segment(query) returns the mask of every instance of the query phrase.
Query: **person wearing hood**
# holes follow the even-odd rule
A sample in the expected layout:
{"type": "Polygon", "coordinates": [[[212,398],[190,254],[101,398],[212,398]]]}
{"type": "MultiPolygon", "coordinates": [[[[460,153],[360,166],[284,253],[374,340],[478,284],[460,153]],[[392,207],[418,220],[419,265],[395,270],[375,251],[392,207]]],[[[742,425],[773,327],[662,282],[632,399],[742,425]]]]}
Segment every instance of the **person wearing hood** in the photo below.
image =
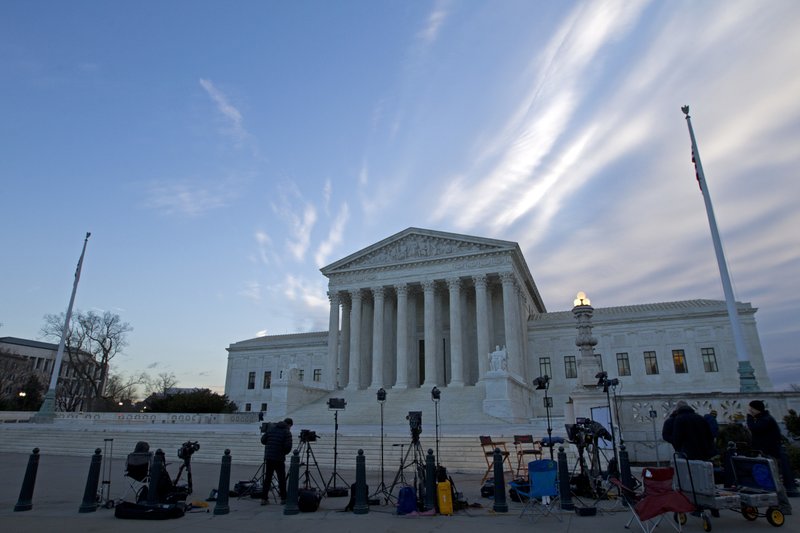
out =
{"type": "MultiPolygon", "coordinates": [[[[751,443],[753,449],[758,450],[775,461],[780,466],[782,435],[777,422],[767,409],[763,401],[754,400],[749,403],[747,419],[747,426],[751,433],[751,443]]],[[[792,514],[792,509],[784,486],[780,479],[776,479],[777,493],[781,511],[786,515],[792,514]]]]}
{"type": "Polygon", "coordinates": [[[262,505],[267,505],[273,474],[278,477],[278,487],[281,504],[285,503],[287,497],[285,457],[292,449],[292,440],[291,429],[293,422],[292,418],[287,418],[282,421],[270,425],[266,432],[262,436],[261,441],[265,446],[265,473],[263,483],[262,505]]]}
{"type": "Polygon", "coordinates": [[[689,460],[701,460],[706,461],[715,455],[715,446],[711,430],[706,420],[684,401],[678,401],[673,427],[672,441],[676,452],[683,453],[689,460]]]}

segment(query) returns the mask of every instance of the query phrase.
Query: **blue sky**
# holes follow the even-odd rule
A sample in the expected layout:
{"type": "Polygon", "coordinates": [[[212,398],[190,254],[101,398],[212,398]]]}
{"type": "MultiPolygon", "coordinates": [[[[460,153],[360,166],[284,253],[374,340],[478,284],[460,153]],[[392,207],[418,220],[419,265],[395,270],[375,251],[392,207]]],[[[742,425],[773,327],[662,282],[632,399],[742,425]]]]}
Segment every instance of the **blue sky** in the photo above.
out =
{"type": "Polygon", "coordinates": [[[134,328],[124,354],[115,359],[117,371],[175,372],[181,385],[223,388],[228,344],[258,335],[327,330],[326,282],[318,268],[411,226],[518,241],[549,311],[568,310],[578,289],[586,291],[597,307],[723,296],[702,199],[692,168],[688,133],[680,105],[689,104],[738,300],[754,304],[765,356],[777,389],[800,381],[797,347],[800,336],[800,97],[800,2],[784,0],[762,1],[576,2],[512,1],[74,2],[6,0],[0,3],[0,247],[4,252],[0,280],[0,336],[38,338],[45,314],[65,312],[85,231],[92,231],[75,308],[117,313],[134,328]]]}

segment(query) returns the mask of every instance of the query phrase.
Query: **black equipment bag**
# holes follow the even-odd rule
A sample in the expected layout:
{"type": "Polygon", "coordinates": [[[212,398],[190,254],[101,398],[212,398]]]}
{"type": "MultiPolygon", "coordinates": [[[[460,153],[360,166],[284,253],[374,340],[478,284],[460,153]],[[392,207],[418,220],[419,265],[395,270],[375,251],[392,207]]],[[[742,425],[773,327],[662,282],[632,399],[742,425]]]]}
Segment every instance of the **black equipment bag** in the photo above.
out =
{"type": "Polygon", "coordinates": [[[318,510],[322,496],[320,492],[316,489],[312,489],[299,489],[298,494],[298,507],[301,512],[314,512],[318,510]]]}
{"type": "Polygon", "coordinates": [[[490,498],[494,497],[495,486],[494,485],[494,479],[490,478],[485,481],[480,490],[481,496],[485,498],[490,498]]]}
{"type": "Polygon", "coordinates": [[[115,517],[119,519],[161,520],[184,517],[184,512],[183,505],[167,504],[161,504],[154,506],[150,506],[123,501],[115,506],[115,517]]]}
{"type": "MultiPolygon", "coordinates": [[[[520,495],[514,487],[510,487],[509,490],[509,496],[512,501],[519,503],[524,503],[528,501],[528,497],[520,495]]],[[[518,478],[514,480],[513,479],[513,483],[526,492],[528,492],[530,486],[528,482],[525,478],[518,478]]]]}

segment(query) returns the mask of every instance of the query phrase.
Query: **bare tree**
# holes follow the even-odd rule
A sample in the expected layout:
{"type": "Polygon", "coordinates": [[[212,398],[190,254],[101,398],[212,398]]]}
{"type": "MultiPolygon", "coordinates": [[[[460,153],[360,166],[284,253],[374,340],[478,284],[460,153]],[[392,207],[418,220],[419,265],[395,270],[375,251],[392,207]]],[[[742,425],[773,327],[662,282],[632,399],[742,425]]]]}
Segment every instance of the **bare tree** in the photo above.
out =
{"type": "Polygon", "coordinates": [[[14,400],[30,377],[35,374],[28,359],[19,355],[12,351],[0,348],[0,399],[10,400],[14,400]]]}
{"type": "Polygon", "coordinates": [[[148,378],[145,387],[148,395],[157,394],[164,395],[170,389],[177,385],[178,381],[174,373],[170,372],[163,372],[154,378],[148,378]]]}
{"type": "MultiPolygon", "coordinates": [[[[127,333],[133,331],[132,327],[117,315],[107,311],[100,315],[90,311],[86,313],[77,310],[73,315],[65,343],[65,352],[69,366],[74,378],[80,384],[68,388],[87,399],[87,408],[92,408],[94,403],[106,403],[106,388],[109,377],[110,362],[127,344],[127,333]]],[[[65,318],[65,313],[58,315],[45,315],[45,324],[41,331],[44,337],[60,340],[65,318]]]]}
{"type": "Polygon", "coordinates": [[[138,394],[138,386],[147,382],[147,375],[143,373],[129,376],[119,373],[112,372],[109,377],[106,388],[106,395],[112,402],[124,402],[128,401],[133,402],[138,394]]]}

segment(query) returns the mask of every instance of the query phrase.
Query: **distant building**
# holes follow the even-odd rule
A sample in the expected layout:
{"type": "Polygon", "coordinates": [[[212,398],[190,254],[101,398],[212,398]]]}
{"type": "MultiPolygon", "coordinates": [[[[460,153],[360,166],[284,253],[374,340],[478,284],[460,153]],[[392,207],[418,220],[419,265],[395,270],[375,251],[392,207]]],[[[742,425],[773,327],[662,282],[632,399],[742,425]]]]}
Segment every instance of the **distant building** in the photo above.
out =
{"type": "MultiPolygon", "coordinates": [[[[379,387],[398,389],[444,387],[467,389],[483,397],[483,412],[512,422],[544,416],[541,402],[533,393],[532,381],[539,376],[550,376],[555,415],[561,417],[572,392],[580,388],[581,360],[576,345],[576,318],[571,311],[548,312],[517,243],[415,228],[410,228],[320,269],[329,281],[330,318],[328,331],[252,338],[229,345],[225,394],[244,411],[269,411],[273,415],[289,412],[335,390],[369,391],[370,398],[379,387]]],[[[599,367],[618,380],[626,394],[686,393],[739,390],[738,363],[724,301],[694,300],[594,309],[593,323],[599,367]]],[[[767,373],[755,320],[756,309],[747,303],[738,303],[738,312],[755,377],[762,391],[773,390],[767,373]]]]}
{"type": "MultiPolygon", "coordinates": [[[[27,372],[32,372],[39,380],[43,387],[43,394],[49,385],[58,348],[57,344],[13,337],[0,337],[0,353],[5,364],[9,364],[11,358],[21,363],[20,368],[27,378],[27,372]]],[[[82,382],[74,365],[70,362],[69,353],[65,351],[59,378],[59,387],[64,388],[57,391],[56,408],[60,410],[82,410],[87,401],[93,397],[93,389],[82,382]],[[68,400],[64,395],[69,395],[68,400]]],[[[18,391],[13,388],[18,386],[15,380],[4,380],[2,394],[14,396],[18,391]]],[[[77,357],[77,361],[88,361],[94,358],[90,353],[82,352],[77,357]]]]}

